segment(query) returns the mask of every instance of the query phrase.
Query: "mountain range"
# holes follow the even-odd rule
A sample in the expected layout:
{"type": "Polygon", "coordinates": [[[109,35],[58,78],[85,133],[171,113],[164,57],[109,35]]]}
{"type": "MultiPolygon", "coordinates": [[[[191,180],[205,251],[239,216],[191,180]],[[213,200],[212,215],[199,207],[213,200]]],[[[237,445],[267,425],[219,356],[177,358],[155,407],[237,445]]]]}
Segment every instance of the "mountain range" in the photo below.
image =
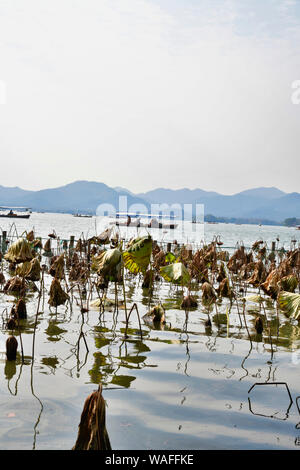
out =
{"type": "Polygon", "coordinates": [[[186,188],[175,190],[163,188],[159,188],[143,193],[135,194],[127,189],[119,187],[112,188],[103,183],[86,181],[77,181],[60,187],[35,191],[25,190],[18,187],[10,187],[0,186],[0,206],[18,206],[29,207],[34,211],[79,213],[94,213],[100,203],[112,204],[118,211],[119,195],[127,195],[128,210],[132,204],[144,204],[148,210],[152,204],[204,204],[205,215],[212,215],[219,218],[235,218],[267,220],[280,223],[287,218],[300,217],[300,193],[286,193],[274,187],[265,187],[249,189],[232,195],[225,195],[215,192],[186,188]]]}

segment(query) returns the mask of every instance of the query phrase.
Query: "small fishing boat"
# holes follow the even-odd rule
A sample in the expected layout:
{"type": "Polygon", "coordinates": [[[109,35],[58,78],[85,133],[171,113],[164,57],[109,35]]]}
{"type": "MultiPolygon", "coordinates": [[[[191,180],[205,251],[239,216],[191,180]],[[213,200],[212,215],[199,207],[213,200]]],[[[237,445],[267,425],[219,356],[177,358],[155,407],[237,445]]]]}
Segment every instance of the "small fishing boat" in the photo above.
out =
{"type": "Polygon", "coordinates": [[[150,222],[149,223],[141,224],[141,226],[149,228],[169,229],[173,229],[177,228],[178,224],[172,222],[164,223],[158,220],[156,219],[158,218],[152,218],[150,222]]]}
{"type": "Polygon", "coordinates": [[[0,217],[3,218],[14,218],[29,219],[31,213],[30,208],[20,207],[10,207],[0,206],[0,217]],[[19,214],[18,215],[18,211],[23,212],[19,214]],[[6,212],[1,212],[1,211],[5,211],[6,212]]]}
{"type": "Polygon", "coordinates": [[[136,227],[140,227],[141,225],[140,220],[138,217],[136,220],[132,220],[130,216],[126,217],[128,218],[120,218],[122,219],[117,218],[117,219],[109,223],[111,225],[121,226],[136,227]]]}
{"type": "MultiPolygon", "coordinates": [[[[110,225],[133,227],[159,228],[160,229],[174,229],[179,225],[171,221],[163,224],[161,215],[154,217],[153,214],[143,214],[131,213],[117,213],[114,221],[110,222],[110,225]],[[150,221],[143,222],[141,219],[146,219],[148,218],[151,217],[150,221]],[[157,217],[160,219],[158,221],[157,217]]],[[[169,218],[174,219],[174,215],[169,218]]]]}
{"type": "Polygon", "coordinates": [[[85,214],[81,214],[77,213],[78,214],[73,214],[74,217],[88,218],[92,218],[92,215],[85,214]]]}

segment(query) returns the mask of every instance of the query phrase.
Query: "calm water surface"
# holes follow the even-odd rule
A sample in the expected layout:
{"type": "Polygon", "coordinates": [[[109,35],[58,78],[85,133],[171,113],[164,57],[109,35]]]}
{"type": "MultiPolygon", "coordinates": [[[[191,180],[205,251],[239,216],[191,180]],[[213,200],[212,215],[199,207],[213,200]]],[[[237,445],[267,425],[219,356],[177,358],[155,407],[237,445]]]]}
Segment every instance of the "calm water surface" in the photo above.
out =
{"type": "MultiPolygon", "coordinates": [[[[51,312],[46,299],[40,310],[36,335],[34,363],[32,365],[32,347],[34,320],[37,306],[34,297],[28,304],[28,319],[22,321],[22,337],[26,363],[22,364],[19,355],[16,362],[6,362],[5,343],[9,333],[1,323],[0,338],[0,449],[70,449],[75,443],[81,413],[85,399],[102,381],[104,397],[107,403],[107,428],[113,449],[297,449],[300,438],[300,416],[297,406],[297,398],[300,394],[300,353],[300,328],[281,315],[278,325],[275,311],[269,306],[268,315],[271,320],[274,352],[272,356],[268,334],[256,335],[254,328],[255,313],[259,307],[255,304],[248,303],[246,316],[252,339],[250,344],[245,327],[241,328],[237,312],[232,309],[228,326],[226,318],[226,299],[218,308],[219,314],[211,312],[212,328],[205,328],[206,313],[200,303],[197,309],[187,313],[178,307],[182,294],[180,289],[161,283],[154,290],[154,300],[159,300],[167,306],[166,316],[167,324],[158,330],[143,322],[143,338],[141,342],[136,315],[131,317],[129,341],[124,342],[125,314],[121,309],[116,322],[112,309],[99,317],[98,309],[91,309],[84,317],[83,331],[86,335],[89,353],[81,340],[79,356],[75,355],[75,348],[82,322],[76,292],[71,313],[67,304],[51,312]],[[250,387],[256,383],[287,382],[292,398],[292,403],[284,385],[257,386],[248,394],[250,387]]],[[[9,220],[1,219],[1,228],[11,234],[34,228],[37,235],[45,237],[53,230],[64,240],[73,235],[77,238],[83,233],[85,237],[93,236],[98,228],[96,219],[82,219],[62,214],[32,214],[31,219],[22,221],[12,228],[9,220]]],[[[247,247],[260,238],[269,243],[279,238],[278,246],[290,247],[292,239],[300,243],[300,231],[281,227],[265,227],[218,224],[205,226],[205,241],[219,235],[225,246],[233,247],[241,240],[247,247]]],[[[129,304],[137,301],[141,317],[148,311],[148,297],[137,278],[130,277],[126,284],[126,293],[129,304]]],[[[13,297],[0,293],[1,312],[12,305],[13,297]]],[[[185,236],[191,241],[195,235],[186,227],[185,236]]],[[[167,240],[170,235],[155,234],[152,238],[167,240]]],[[[114,300],[114,288],[110,288],[109,297],[114,300]]],[[[122,299],[121,287],[117,295],[122,299]]]]}

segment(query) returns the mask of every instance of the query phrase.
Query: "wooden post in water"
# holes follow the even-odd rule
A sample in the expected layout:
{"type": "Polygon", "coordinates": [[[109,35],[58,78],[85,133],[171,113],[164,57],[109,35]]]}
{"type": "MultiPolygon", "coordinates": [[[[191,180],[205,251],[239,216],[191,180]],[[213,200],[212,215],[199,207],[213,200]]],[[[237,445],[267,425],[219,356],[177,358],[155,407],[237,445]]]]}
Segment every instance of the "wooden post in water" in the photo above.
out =
{"type": "Polygon", "coordinates": [[[71,235],[70,237],[69,248],[70,251],[73,251],[74,247],[75,236],[71,235]]]}
{"type": "Polygon", "coordinates": [[[5,253],[7,248],[6,238],[7,234],[7,232],[6,231],[2,231],[2,253],[5,253]]]}

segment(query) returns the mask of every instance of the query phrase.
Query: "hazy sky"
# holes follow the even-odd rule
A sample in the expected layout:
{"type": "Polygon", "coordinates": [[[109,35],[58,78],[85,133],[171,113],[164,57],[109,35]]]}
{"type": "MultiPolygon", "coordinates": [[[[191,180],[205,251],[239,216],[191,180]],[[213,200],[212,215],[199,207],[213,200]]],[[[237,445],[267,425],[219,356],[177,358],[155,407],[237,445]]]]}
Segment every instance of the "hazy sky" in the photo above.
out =
{"type": "Polygon", "coordinates": [[[163,186],[171,188],[194,187],[230,194],[252,187],[263,186],[276,186],[287,192],[300,191],[300,105],[292,104],[292,83],[300,78],[300,0],[25,0],[0,0],[0,92],[6,89],[6,102],[0,105],[0,127],[1,185],[35,189],[58,186],[80,179],[100,181],[112,186],[123,186],[137,193],[163,186]]]}

